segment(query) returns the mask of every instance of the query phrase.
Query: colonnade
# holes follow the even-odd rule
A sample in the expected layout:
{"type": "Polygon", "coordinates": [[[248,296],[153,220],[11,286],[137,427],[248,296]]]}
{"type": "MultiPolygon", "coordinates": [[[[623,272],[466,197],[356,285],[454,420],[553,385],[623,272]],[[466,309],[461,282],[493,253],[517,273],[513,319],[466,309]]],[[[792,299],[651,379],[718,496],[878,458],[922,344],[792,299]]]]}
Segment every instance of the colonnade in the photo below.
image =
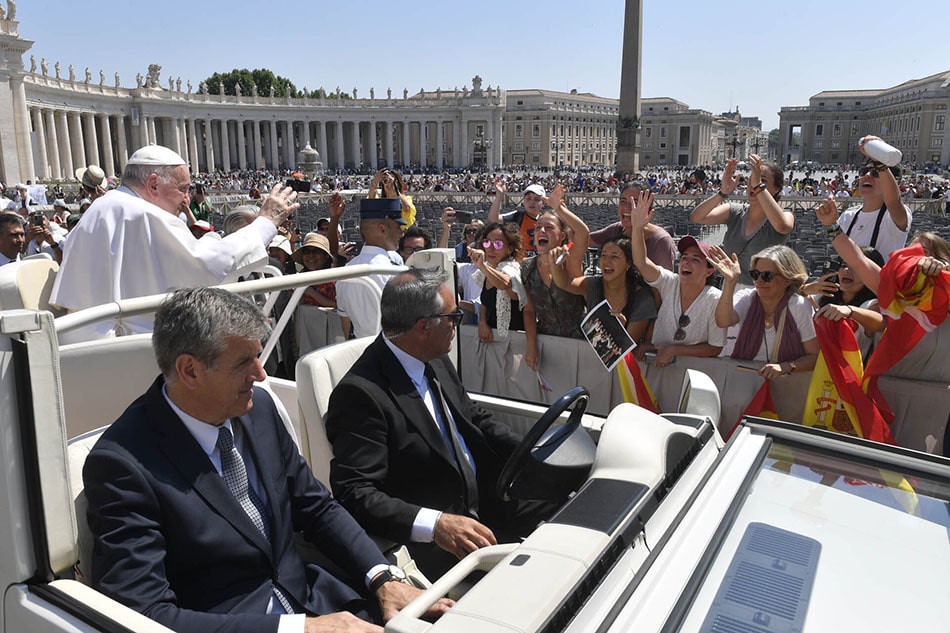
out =
{"type": "MultiPolygon", "coordinates": [[[[475,128],[484,126],[488,139],[501,132],[502,109],[496,109],[489,118],[471,118],[466,112],[440,113],[436,117],[377,114],[368,121],[356,110],[321,119],[316,112],[300,116],[302,108],[287,107],[257,119],[232,107],[229,112],[203,115],[149,113],[143,103],[113,114],[80,107],[48,107],[42,104],[27,103],[35,177],[43,180],[72,178],[75,170],[90,164],[99,164],[110,178],[121,174],[129,155],[139,147],[152,143],[168,146],[186,158],[193,173],[256,169],[296,169],[297,153],[308,145],[318,151],[327,170],[412,166],[422,168],[467,167],[473,163],[475,128]]],[[[496,143],[483,159],[489,169],[501,164],[501,143],[496,143]]]]}

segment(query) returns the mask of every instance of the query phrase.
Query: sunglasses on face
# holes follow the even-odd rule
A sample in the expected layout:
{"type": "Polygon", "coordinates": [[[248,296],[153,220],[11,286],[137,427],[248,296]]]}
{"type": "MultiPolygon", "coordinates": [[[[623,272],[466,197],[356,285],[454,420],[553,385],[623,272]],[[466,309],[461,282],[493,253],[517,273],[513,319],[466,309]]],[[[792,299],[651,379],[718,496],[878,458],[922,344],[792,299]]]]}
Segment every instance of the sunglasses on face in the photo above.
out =
{"type": "Polygon", "coordinates": [[[425,246],[404,246],[401,250],[404,252],[414,253],[419,251],[424,250],[425,246]]]}
{"type": "Polygon", "coordinates": [[[871,177],[876,179],[879,178],[879,172],[877,168],[873,166],[864,166],[859,171],[859,176],[863,176],[869,174],[871,175],[871,177]]]}
{"type": "Polygon", "coordinates": [[[689,326],[690,322],[690,317],[684,313],[679,317],[678,324],[678,328],[674,334],[674,341],[680,341],[684,340],[686,335],[685,328],[689,326]]]}
{"type": "Polygon", "coordinates": [[[485,239],[482,243],[483,248],[487,249],[492,247],[497,250],[501,250],[505,245],[504,241],[500,240],[489,240],[485,239]]]}
{"type": "Polygon", "coordinates": [[[450,313],[444,313],[432,315],[427,318],[439,318],[443,317],[448,318],[452,322],[453,326],[459,326],[464,316],[464,312],[460,309],[455,311],[450,313]]]}
{"type": "Polygon", "coordinates": [[[767,283],[772,281],[776,274],[769,271],[760,271],[752,268],[749,272],[750,277],[753,281],[757,281],[760,278],[767,283]]]}
{"type": "Polygon", "coordinates": [[[477,229],[474,228],[464,229],[464,234],[467,235],[473,234],[477,233],[477,229]]]}

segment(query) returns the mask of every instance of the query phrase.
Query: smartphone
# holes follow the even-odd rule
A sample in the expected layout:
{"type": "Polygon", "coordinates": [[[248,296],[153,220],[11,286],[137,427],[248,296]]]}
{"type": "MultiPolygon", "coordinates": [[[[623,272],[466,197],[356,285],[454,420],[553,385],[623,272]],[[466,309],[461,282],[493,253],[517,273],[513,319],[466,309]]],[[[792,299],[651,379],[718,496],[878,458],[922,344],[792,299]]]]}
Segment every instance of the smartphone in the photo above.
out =
{"type": "Polygon", "coordinates": [[[463,211],[459,210],[455,212],[456,221],[466,225],[471,223],[473,219],[473,213],[470,211],[463,211]]]}

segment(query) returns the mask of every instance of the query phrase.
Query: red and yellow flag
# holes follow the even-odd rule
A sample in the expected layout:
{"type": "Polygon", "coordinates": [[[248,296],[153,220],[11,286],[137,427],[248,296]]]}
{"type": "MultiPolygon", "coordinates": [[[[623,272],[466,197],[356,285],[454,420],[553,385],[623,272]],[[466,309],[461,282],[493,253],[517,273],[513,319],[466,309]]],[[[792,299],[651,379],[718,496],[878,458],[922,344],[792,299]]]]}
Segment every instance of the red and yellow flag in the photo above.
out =
{"type": "Polygon", "coordinates": [[[725,435],[723,439],[728,440],[743,418],[749,416],[753,416],[777,420],[778,416],[770,389],[771,381],[765,380],[744,411],[725,435]]]}
{"type": "Polygon", "coordinates": [[[888,324],[882,339],[870,358],[864,374],[864,389],[881,411],[886,421],[892,422],[894,416],[877,386],[878,378],[909,352],[927,332],[932,331],[946,319],[950,305],[950,271],[945,270],[930,278],[918,270],[918,263],[924,252],[920,244],[916,244],[892,253],[887,263],[881,271],[878,300],[881,312],[888,317],[888,324]]]}
{"type": "Polygon", "coordinates": [[[646,380],[639,365],[630,351],[623,358],[622,362],[617,363],[616,369],[625,401],[634,404],[658,414],[660,412],[656,398],[650,386],[646,380]]]}
{"type": "Polygon", "coordinates": [[[861,352],[854,333],[854,323],[851,319],[836,321],[824,318],[816,318],[815,325],[820,350],[806,398],[802,424],[891,444],[895,443],[888,423],[879,408],[865,392],[863,386],[864,373],[861,352]]]}

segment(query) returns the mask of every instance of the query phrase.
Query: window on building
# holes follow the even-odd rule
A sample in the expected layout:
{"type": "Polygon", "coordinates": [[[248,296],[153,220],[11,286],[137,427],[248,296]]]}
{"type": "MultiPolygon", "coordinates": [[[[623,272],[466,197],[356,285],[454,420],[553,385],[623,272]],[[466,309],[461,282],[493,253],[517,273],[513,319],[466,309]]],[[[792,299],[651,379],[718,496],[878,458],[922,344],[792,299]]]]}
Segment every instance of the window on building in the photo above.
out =
{"type": "Polygon", "coordinates": [[[535,138],[539,138],[541,134],[541,130],[540,125],[536,124],[535,123],[532,127],[532,137],[535,138]]]}
{"type": "Polygon", "coordinates": [[[818,140],[814,141],[813,145],[815,149],[821,149],[822,147],[823,142],[821,140],[818,140]]]}
{"type": "Polygon", "coordinates": [[[651,138],[652,136],[652,128],[648,127],[644,129],[644,137],[647,138],[651,138]]]}
{"type": "Polygon", "coordinates": [[[936,115],[934,122],[934,131],[943,131],[945,127],[945,123],[946,115],[936,115]]]}
{"type": "Polygon", "coordinates": [[[516,103],[516,105],[523,105],[523,100],[518,100],[516,103]]]}
{"type": "Polygon", "coordinates": [[[523,138],[523,126],[520,124],[516,124],[515,129],[515,137],[518,138],[523,138]]]}
{"type": "Polygon", "coordinates": [[[851,129],[850,134],[853,136],[858,134],[859,127],[857,123],[852,123],[851,125],[851,129]]]}
{"type": "Polygon", "coordinates": [[[823,136],[823,124],[817,124],[815,130],[815,136],[823,136]]]}
{"type": "Polygon", "coordinates": [[[833,126],[833,131],[832,135],[835,137],[839,137],[841,134],[841,124],[839,123],[834,123],[833,126]]]}
{"type": "Polygon", "coordinates": [[[942,147],[943,143],[943,139],[940,137],[935,137],[933,138],[932,139],[932,147],[936,148],[937,147],[942,147]]]}
{"type": "Polygon", "coordinates": [[[666,138],[667,136],[667,127],[665,126],[661,126],[660,129],[660,137],[662,138],[666,138]]]}
{"type": "Polygon", "coordinates": [[[659,148],[662,149],[666,149],[667,147],[667,143],[663,142],[659,143],[659,148]]]}

